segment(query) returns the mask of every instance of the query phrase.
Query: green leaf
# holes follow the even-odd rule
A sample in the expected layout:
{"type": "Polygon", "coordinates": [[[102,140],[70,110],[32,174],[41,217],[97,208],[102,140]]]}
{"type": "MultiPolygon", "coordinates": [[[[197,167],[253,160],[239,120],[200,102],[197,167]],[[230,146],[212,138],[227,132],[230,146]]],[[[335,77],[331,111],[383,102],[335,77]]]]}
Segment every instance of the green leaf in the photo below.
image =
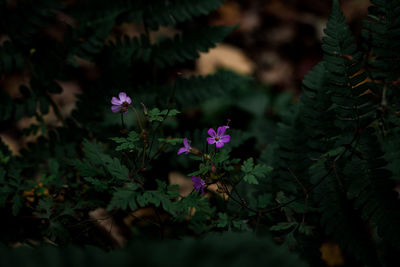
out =
{"type": "Polygon", "coordinates": [[[251,231],[251,229],[248,225],[247,220],[233,220],[232,223],[233,228],[234,228],[241,231],[251,231]]]}
{"type": "Polygon", "coordinates": [[[180,113],[181,113],[181,112],[175,109],[170,109],[168,113],[168,116],[171,117],[175,116],[180,113]]]}
{"type": "Polygon", "coordinates": [[[122,181],[126,180],[125,181],[129,180],[129,171],[127,167],[121,163],[119,159],[115,158],[111,158],[113,159],[106,165],[106,168],[111,175],[117,179],[122,181]]]}
{"type": "Polygon", "coordinates": [[[264,165],[265,164],[258,164],[254,166],[253,158],[250,158],[245,161],[244,162],[241,168],[241,169],[245,174],[244,178],[242,179],[250,184],[257,184],[259,183],[257,179],[258,178],[265,178],[273,169],[272,167],[264,165]]]}
{"type": "Polygon", "coordinates": [[[187,176],[196,176],[201,174],[205,174],[210,171],[210,167],[204,164],[200,164],[200,169],[197,171],[187,174],[187,176]]]}
{"type": "Polygon", "coordinates": [[[10,156],[5,156],[2,152],[1,150],[0,153],[0,165],[4,165],[7,164],[10,159],[10,156]]]}
{"type": "Polygon", "coordinates": [[[99,180],[92,177],[84,177],[84,180],[89,183],[93,186],[95,191],[99,192],[103,192],[107,191],[108,187],[107,183],[104,182],[99,180]]]}
{"type": "Polygon", "coordinates": [[[163,121],[163,117],[160,115],[162,115],[161,111],[157,108],[154,108],[148,111],[149,119],[150,122],[157,121],[163,121]]]}
{"type": "Polygon", "coordinates": [[[150,122],[157,121],[163,121],[166,116],[171,117],[176,115],[180,113],[178,110],[174,109],[169,109],[171,110],[165,109],[161,111],[157,108],[155,108],[150,110],[149,110],[148,114],[149,116],[149,120],[150,122]]]}
{"type": "Polygon", "coordinates": [[[226,149],[222,150],[215,155],[214,159],[214,163],[216,164],[223,163],[228,161],[230,157],[230,154],[231,150],[229,149],[226,149]]]}
{"type": "Polygon", "coordinates": [[[80,175],[85,176],[94,177],[98,175],[105,175],[103,168],[99,168],[94,166],[93,165],[88,159],[83,159],[82,161],[78,159],[72,159],[74,160],[69,160],[68,163],[73,166],[79,171],[80,175]]]}
{"type": "Polygon", "coordinates": [[[244,162],[241,168],[242,171],[248,173],[252,171],[253,169],[254,161],[253,163],[253,158],[250,158],[245,161],[244,162]]]}
{"type": "Polygon", "coordinates": [[[261,164],[262,165],[257,164],[254,168],[252,172],[255,176],[259,178],[263,178],[267,175],[272,172],[273,168],[272,167],[261,164]]]}
{"type": "Polygon", "coordinates": [[[139,136],[136,132],[132,131],[128,134],[128,137],[126,138],[116,137],[110,139],[121,145],[118,145],[115,150],[117,151],[126,150],[131,150],[136,148],[136,143],[140,140],[139,136]]]}
{"type": "Polygon", "coordinates": [[[256,178],[253,174],[246,174],[243,179],[245,181],[250,184],[259,184],[258,180],[256,178]]]}
{"type": "Polygon", "coordinates": [[[219,217],[217,221],[216,222],[216,226],[221,228],[225,228],[225,227],[229,226],[230,222],[229,221],[229,216],[225,213],[218,213],[218,217],[219,217]]]}
{"type": "Polygon", "coordinates": [[[138,207],[136,202],[136,198],[139,194],[136,190],[140,187],[136,184],[128,183],[130,184],[126,184],[126,187],[118,189],[114,192],[113,196],[107,208],[107,210],[120,209],[124,210],[128,210],[128,208],[132,211],[136,210],[138,207]]]}
{"type": "Polygon", "coordinates": [[[285,230],[297,225],[297,222],[280,222],[282,223],[278,223],[278,224],[271,227],[270,228],[271,231],[278,231],[285,230]]]}
{"type": "Polygon", "coordinates": [[[50,219],[51,215],[51,210],[54,206],[54,204],[50,197],[44,199],[40,199],[37,209],[37,212],[33,213],[39,218],[44,219],[50,219]]]}
{"type": "Polygon", "coordinates": [[[89,142],[86,138],[83,142],[83,150],[86,158],[87,157],[93,164],[97,164],[102,165],[103,163],[102,154],[103,156],[102,150],[101,152],[102,148],[101,144],[99,144],[95,142],[89,142]]]}

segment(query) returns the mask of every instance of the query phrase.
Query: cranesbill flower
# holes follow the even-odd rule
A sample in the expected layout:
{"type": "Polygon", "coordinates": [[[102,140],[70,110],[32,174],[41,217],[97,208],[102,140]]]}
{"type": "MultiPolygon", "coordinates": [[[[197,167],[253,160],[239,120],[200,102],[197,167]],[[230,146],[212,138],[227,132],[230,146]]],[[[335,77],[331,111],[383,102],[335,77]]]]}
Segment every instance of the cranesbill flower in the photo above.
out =
{"type": "Polygon", "coordinates": [[[216,144],[216,148],[220,148],[224,146],[224,143],[228,143],[230,140],[230,136],[228,135],[224,135],[227,128],[228,130],[229,126],[219,126],[216,133],[213,128],[208,129],[208,134],[212,137],[208,137],[206,141],[210,144],[216,144]]]}
{"type": "Polygon", "coordinates": [[[181,147],[178,151],[177,153],[178,155],[183,153],[188,154],[192,148],[191,149],[190,143],[191,142],[186,139],[188,138],[184,138],[183,142],[184,146],[185,147],[181,147]]]}
{"type": "Polygon", "coordinates": [[[128,112],[128,108],[129,104],[131,104],[132,101],[130,97],[124,92],[120,92],[119,95],[119,99],[115,97],[112,97],[111,104],[112,102],[112,106],[111,108],[112,112],[116,113],[122,111],[124,115],[125,114],[128,112]]]}
{"type": "Polygon", "coordinates": [[[204,189],[206,185],[205,181],[199,177],[195,176],[192,177],[193,186],[195,190],[200,191],[201,189],[201,193],[204,195],[205,194],[204,189]]]}

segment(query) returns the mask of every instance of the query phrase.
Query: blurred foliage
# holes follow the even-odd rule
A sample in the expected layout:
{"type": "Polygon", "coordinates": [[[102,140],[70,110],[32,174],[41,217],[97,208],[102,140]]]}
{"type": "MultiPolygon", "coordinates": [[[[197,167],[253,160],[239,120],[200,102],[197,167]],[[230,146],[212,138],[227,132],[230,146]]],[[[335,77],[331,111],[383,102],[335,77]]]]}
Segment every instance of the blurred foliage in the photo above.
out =
{"type": "Polygon", "coordinates": [[[139,264],[147,266],[220,266],[224,264],[231,266],[241,266],[249,264],[253,266],[264,266],[267,264],[274,266],[309,266],[298,258],[298,256],[293,254],[286,249],[278,246],[270,240],[266,240],[247,234],[240,234],[226,233],[222,235],[211,235],[201,240],[195,240],[190,238],[186,238],[181,240],[174,240],[160,241],[157,243],[146,241],[132,243],[122,250],[114,251],[106,253],[95,247],[87,247],[83,248],[71,247],[60,249],[52,247],[45,247],[37,249],[22,247],[13,250],[3,247],[0,248],[0,264],[4,266],[56,266],[108,266],[112,265],[123,266],[130,266],[139,264]]]}

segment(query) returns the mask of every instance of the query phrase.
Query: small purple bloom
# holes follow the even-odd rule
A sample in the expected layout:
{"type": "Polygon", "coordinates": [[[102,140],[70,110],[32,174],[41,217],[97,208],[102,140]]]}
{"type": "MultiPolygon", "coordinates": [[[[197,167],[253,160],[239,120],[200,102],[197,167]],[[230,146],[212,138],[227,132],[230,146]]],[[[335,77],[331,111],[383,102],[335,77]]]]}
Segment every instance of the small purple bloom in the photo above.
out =
{"type": "Polygon", "coordinates": [[[111,104],[112,102],[112,106],[111,108],[112,112],[116,113],[121,111],[122,109],[123,114],[126,114],[128,111],[128,105],[131,104],[132,101],[130,97],[124,92],[120,92],[119,95],[119,99],[115,97],[112,97],[111,104]]]}
{"type": "Polygon", "coordinates": [[[216,148],[220,148],[224,146],[224,143],[226,143],[230,142],[230,136],[228,135],[224,135],[227,128],[228,130],[229,126],[219,126],[216,133],[213,128],[208,129],[208,134],[212,137],[208,137],[206,141],[210,144],[216,144],[216,148]]]}
{"type": "Polygon", "coordinates": [[[184,138],[183,145],[184,143],[184,147],[181,147],[178,151],[177,153],[178,155],[183,153],[188,154],[190,151],[192,149],[190,145],[190,141],[187,140],[187,138],[184,138]]]}
{"type": "Polygon", "coordinates": [[[192,177],[193,186],[195,190],[200,191],[201,189],[201,193],[204,195],[205,194],[204,189],[206,185],[205,181],[199,177],[195,176],[192,177]]]}

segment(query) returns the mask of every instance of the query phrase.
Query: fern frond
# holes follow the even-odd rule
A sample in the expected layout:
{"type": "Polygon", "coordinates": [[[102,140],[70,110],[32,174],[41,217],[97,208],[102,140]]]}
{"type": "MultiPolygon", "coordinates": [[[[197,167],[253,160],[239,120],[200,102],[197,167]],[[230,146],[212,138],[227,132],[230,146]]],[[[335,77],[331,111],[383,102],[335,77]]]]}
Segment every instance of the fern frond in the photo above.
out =
{"type": "Polygon", "coordinates": [[[114,25],[115,16],[111,16],[111,17],[107,19],[103,19],[94,24],[89,26],[83,26],[76,28],[73,32],[73,40],[80,40],[74,46],[71,50],[70,57],[72,57],[76,55],[85,59],[89,60],[93,60],[98,53],[102,50],[105,45],[105,41],[107,37],[109,37],[111,31],[114,25]],[[83,38],[79,37],[81,36],[86,36],[83,38]]]}
{"type": "Polygon", "coordinates": [[[364,220],[370,223],[372,227],[376,227],[379,237],[386,242],[388,242],[396,248],[400,248],[400,231],[394,226],[400,224],[400,201],[398,200],[397,193],[392,189],[396,186],[392,180],[392,174],[388,169],[386,160],[375,135],[373,129],[367,129],[366,133],[361,136],[359,143],[359,150],[363,159],[359,164],[358,169],[353,166],[349,166],[348,171],[352,170],[348,179],[351,183],[349,193],[350,197],[355,198],[354,202],[355,208],[362,210],[362,215],[364,220]],[[357,169],[357,175],[355,172],[357,169]]]}
{"type": "Polygon", "coordinates": [[[151,29],[155,30],[160,26],[173,26],[177,23],[186,21],[198,16],[207,14],[216,9],[226,1],[224,0],[175,0],[171,1],[157,0],[152,2],[144,1],[135,1],[132,7],[125,16],[128,20],[132,20],[138,24],[145,23],[143,24],[151,29]]]}
{"type": "Polygon", "coordinates": [[[32,37],[39,33],[47,25],[52,22],[56,15],[55,11],[63,8],[62,4],[58,1],[48,0],[41,0],[37,1],[18,1],[16,8],[0,8],[0,25],[3,25],[5,31],[11,39],[19,44],[26,46],[31,42],[32,37]]]}
{"type": "Polygon", "coordinates": [[[304,77],[302,85],[303,93],[301,97],[302,107],[302,119],[308,131],[307,135],[310,137],[308,144],[313,152],[319,151],[321,153],[311,153],[310,157],[317,158],[328,151],[332,148],[332,138],[338,134],[338,131],[332,122],[335,118],[335,113],[333,108],[332,93],[329,89],[327,78],[329,74],[326,69],[324,61],[321,61],[304,77]]]}
{"type": "Polygon", "coordinates": [[[332,94],[332,99],[337,120],[335,122],[339,128],[346,129],[352,129],[351,131],[355,132],[357,127],[370,123],[371,116],[374,116],[375,108],[370,102],[370,95],[366,93],[369,88],[367,81],[367,75],[363,68],[364,64],[362,52],[358,51],[354,36],[353,36],[342,12],[340,11],[338,1],[333,2],[332,12],[325,31],[326,35],[323,39],[324,43],[322,47],[324,54],[325,67],[328,72],[327,77],[329,90],[332,94]]]}
{"type": "MultiPolygon", "coordinates": [[[[362,35],[365,39],[365,44],[364,49],[369,51],[368,61],[369,73],[373,81],[378,81],[385,84],[395,81],[400,78],[400,2],[397,0],[377,0],[371,1],[373,6],[369,7],[369,11],[368,18],[363,23],[363,28],[362,35]]],[[[377,86],[382,89],[381,85],[377,86]]]]}
{"type": "Polygon", "coordinates": [[[120,62],[124,67],[129,67],[133,61],[145,63],[155,63],[157,66],[162,67],[172,66],[179,62],[184,62],[188,60],[193,60],[199,57],[201,52],[206,52],[211,48],[215,47],[216,43],[221,42],[233,29],[233,27],[227,27],[220,26],[216,27],[205,28],[194,31],[187,31],[181,34],[177,34],[173,39],[164,39],[155,44],[151,44],[143,34],[140,38],[136,37],[131,39],[127,37],[119,39],[115,42],[109,42],[104,49],[104,54],[101,58],[102,61],[107,61],[102,58],[104,56],[116,62],[114,65],[118,67],[120,62]]]}
{"type": "Polygon", "coordinates": [[[205,28],[186,32],[177,35],[172,39],[166,39],[153,46],[152,49],[151,59],[160,67],[171,66],[178,62],[183,62],[187,60],[192,60],[198,58],[201,52],[206,52],[211,48],[215,47],[216,43],[221,42],[225,37],[231,33],[234,27],[215,26],[215,27],[205,28]]]}
{"type": "Polygon", "coordinates": [[[302,105],[298,104],[289,111],[283,119],[283,122],[279,124],[277,135],[277,141],[279,148],[276,153],[279,160],[275,163],[278,165],[274,174],[276,174],[275,181],[277,189],[296,195],[301,189],[300,183],[308,187],[309,174],[308,171],[304,166],[310,166],[312,162],[306,152],[308,148],[307,143],[309,139],[306,133],[305,126],[301,118],[302,114],[301,111],[302,105]]]}
{"type": "MultiPolygon", "coordinates": [[[[361,219],[359,214],[352,209],[352,202],[347,199],[345,190],[339,179],[343,179],[340,173],[331,173],[315,190],[314,194],[315,200],[319,205],[321,209],[321,223],[325,228],[326,233],[333,236],[333,239],[339,244],[341,248],[355,256],[358,260],[362,260],[372,266],[379,266],[372,235],[368,233],[366,226],[362,227],[364,223],[361,219]]],[[[313,169],[314,180],[319,179],[328,173],[323,164],[313,169]]]]}
{"type": "Polygon", "coordinates": [[[74,4],[70,5],[66,7],[66,12],[79,22],[79,25],[83,27],[94,27],[99,24],[105,21],[113,20],[127,10],[132,7],[134,1],[126,0],[113,1],[101,0],[86,0],[84,1],[80,1],[74,4]],[[90,10],[90,12],[87,11],[90,10]]]}

